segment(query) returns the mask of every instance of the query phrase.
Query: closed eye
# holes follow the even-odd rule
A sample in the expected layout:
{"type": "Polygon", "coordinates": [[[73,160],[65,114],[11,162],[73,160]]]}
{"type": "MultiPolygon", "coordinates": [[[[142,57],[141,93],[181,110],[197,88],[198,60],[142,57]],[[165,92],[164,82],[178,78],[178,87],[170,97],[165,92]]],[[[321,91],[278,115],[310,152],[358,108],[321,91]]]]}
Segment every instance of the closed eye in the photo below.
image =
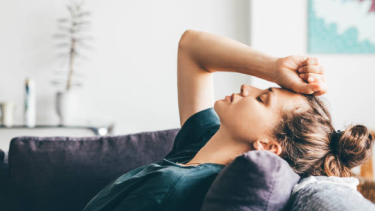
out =
{"type": "Polygon", "coordinates": [[[260,97],[258,97],[255,99],[262,103],[264,103],[260,97]]]}

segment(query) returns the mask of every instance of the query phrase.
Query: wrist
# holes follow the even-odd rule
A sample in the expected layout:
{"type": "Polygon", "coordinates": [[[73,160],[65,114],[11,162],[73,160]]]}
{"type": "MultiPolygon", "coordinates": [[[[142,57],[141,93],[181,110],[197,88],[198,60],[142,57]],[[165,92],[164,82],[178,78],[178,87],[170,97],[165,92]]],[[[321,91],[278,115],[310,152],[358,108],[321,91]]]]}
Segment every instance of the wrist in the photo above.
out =
{"type": "Polygon", "coordinates": [[[275,57],[270,57],[268,64],[269,64],[268,71],[267,70],[268,74],[268,77],[265,79],[267,80],[271,82],[272,82],[276,83],[277,81],[278,69],[278,64],[281,58],[275,57]]]}

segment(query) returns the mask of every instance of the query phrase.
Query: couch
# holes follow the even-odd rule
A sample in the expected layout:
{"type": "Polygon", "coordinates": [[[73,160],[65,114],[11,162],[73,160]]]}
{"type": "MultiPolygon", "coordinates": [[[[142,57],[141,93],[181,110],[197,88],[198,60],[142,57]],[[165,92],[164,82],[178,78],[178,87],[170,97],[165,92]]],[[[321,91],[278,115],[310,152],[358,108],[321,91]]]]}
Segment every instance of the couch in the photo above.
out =
{"type": "Polygon", "coordinates": [[[69,137],[16,137],[11,140],[8,156],[8,163],[0,162],[0,211],[22,211],[26,210],[47,211],[81,211],[91,198],[114,179],[127,172],[140,166],[160,160],[172,149],[174,139],[180,129],[171,129],[162,131],[146,132],[121,136],[103,136],[75,138],[69,137]]]}
{"type": "Polygon", "coordinates": [[[179,130],[179,128],[159,131],[138,133],[120,136],[105,136],[74,138],[70,137],[15,137],[11,141],[7,160],[0,151],[0,211],[8,211],[34,210],[39,211],[81,211],[91,198],[112,181],[121,175],[133,169],[162,159],[172,149],[173,141],[179,130]]]}

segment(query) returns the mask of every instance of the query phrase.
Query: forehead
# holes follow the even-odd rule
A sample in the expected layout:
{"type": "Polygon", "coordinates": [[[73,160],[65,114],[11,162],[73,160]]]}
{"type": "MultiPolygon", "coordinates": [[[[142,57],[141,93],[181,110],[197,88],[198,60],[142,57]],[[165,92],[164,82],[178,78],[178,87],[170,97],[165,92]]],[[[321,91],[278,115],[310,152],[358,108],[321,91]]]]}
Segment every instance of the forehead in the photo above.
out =
{"type": "Polygon", "coordinates": [[[298,109],[296,108],[300,107],[303,107],[308,105],[307,99],[304,95],[290,91],[286,89],[280,88],[271,88],[274,90],[275,98],[276,98],[274,106],[277,110],[281,111],[298,109]]]}

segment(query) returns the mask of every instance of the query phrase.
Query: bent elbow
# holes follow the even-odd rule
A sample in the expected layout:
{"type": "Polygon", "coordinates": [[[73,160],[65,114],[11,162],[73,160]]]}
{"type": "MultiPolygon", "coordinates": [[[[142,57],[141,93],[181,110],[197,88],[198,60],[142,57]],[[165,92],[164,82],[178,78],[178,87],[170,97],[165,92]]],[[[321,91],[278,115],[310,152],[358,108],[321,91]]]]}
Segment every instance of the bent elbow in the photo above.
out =
{"type": "Polygon", "coordinates": [[[189,45],[189,40],[191,40],[191,38],[195,32],[195,31],[191,29],[188,29],[181,35],[178,45],[179,50],[185,49],[187,45],[188,47],[189,45]]]}

